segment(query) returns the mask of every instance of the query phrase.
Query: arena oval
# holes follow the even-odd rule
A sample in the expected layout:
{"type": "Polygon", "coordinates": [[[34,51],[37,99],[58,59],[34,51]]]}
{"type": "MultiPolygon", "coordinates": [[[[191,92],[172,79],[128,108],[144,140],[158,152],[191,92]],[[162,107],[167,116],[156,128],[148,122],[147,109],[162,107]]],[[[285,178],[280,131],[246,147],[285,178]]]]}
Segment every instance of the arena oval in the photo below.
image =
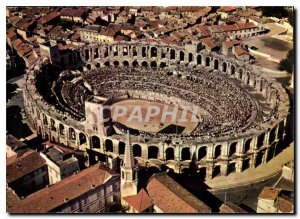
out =
{"type": "MultiPolygon", "coordinates": [[[[236,172],[241,172],[249,168],[254,168],[261,164],[269,161],[274,157],[277,144],[284,139],[289,107],[289,99],[283,87],[263,73],[261,68],[251,65],[246,65],[213,52],[209,53],[201,49],[201,45],[196,43],[179,46],[143,42],[139,43],[125,42],[127,43],[85,45],[76,49],[73,54],[63,58],[62,64],[64,68],[68,67],[81,71],[99,68],[105,66],[139,66],[157,68],[168,68],[173,69],[177,66],[187,66],[195,68],[204,68],[220,72],[241,81],[245,85],[253,87],[255,91],[263,95],[270,105],[277,110],[277,115],[264,122],[261,129],[250,129],[249,131],[229,136],[225,136],[217,138],[204,139],[173,138],[172,140],[152,139],[147,142],[132,136],[133,153],[138,162],[142,164],[159,168],[165,166],[180,174],[189,168],[191,162],[197,167],[198,173],[207,178],[212,178],[219,175],[226,175],[236,172]]],[[[125,135],[112,136],[89,135],[85,132],[84,121],[77,121],[60,112],[52,113],[53,107],[46,103],[32,84],[35,80],[36,71],[40,71],[41,60],[33,68],[28,70],[24,95],[25,111],[31,126],[45,139],[85,150],[90,150],[109,155],[123,157],[125,145],[125,135]]]]}

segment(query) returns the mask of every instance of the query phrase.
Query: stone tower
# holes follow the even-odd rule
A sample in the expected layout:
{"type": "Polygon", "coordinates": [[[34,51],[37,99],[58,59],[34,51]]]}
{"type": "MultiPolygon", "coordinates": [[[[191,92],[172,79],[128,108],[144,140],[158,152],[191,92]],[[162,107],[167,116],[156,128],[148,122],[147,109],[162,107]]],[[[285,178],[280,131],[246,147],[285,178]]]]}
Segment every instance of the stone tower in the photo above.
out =
{"type": "Polygon", "coordinates": [[[128,196],[137,195],[138,185],[138,167],[135,163],[129,132],[127,132],[127,136],[125,150],[124,158],[123,162],[121,166],[121,189],[120,187],[121,192],[121,200],[123,199],[122,198],[128,196]]]}

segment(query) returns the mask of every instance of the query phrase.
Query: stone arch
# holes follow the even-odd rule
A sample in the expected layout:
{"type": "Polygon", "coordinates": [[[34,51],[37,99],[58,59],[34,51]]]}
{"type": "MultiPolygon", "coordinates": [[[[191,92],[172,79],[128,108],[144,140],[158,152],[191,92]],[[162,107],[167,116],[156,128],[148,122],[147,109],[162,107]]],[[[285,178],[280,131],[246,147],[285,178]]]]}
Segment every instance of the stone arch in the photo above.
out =
{"type": "Polygon", "coordinates": [[[252,139],[250,138],[246,140],[244,144],[244,153],[247,153],[251,148],[252,139]]]}
{"type": "Polygon", "coordinates": [[[175,158],[174,153],[174,148],[170,147],[168,147],[165,152],[165,159],[168,160],[174,160],[174,156],[175,158]]]}
{"type": "Polygon", "coordinates": [[[146,47],[142,47],[142,57],[147,57],[147,54],[146,47]]]}
{"type": "Polygon", "coordinates": [[[119,156],[120,155],[125,153],[125,143],[121,141],[120,141],[118,145],[119,156]]]}
{"type": "Polygon", "coordinates": [[[112,140],[108,139],[106,139],[105,142],[105,151],[107,152],[110,151],[108,152],[113,152],[113,144],[112,140]]]}
{"type": "Polygon", "coordinates": [[[148,68],[146,67],[148,67],[148,63],[145,61],[142,62],[142,67],[148,68]]]}
{"type": "Polygon", "coordinates": [[[75,131],[71,126],[69,129],[69,139],[74,140],[76,140],[76,135],[75,131]]]}
{"type": "Polygon", "coordinates": [[[231,75],[235,75],[236,69],[234,65],[231,65],[231,75]]]}
{"type": "Polygon", "coordinates": [[[56,131],[55,120],[51,118],[50,121],[50,126],[52,131],[56,131]]]}
{"type": "Polygon", "coordinates": [[[48,120],[46,115],[44,114],[42,114],[43,124],[46,126],[48,126],[48,120]]]}
{"type": "Polygon", "coordinates": [[[238,72],[238,79],[242,80],[243,73],[244,73],[243,69],[239,69],[238,72]]]}
{"type": "Polygon", "coordinates": [[[276,127],[275,127],[272,129],[271,130],[269,134],[269,143],[270,145],[275,141],[276,137],[276,127]]]}
{"type": "Polygon", "coordinates": [[[263,163],[263,154],[264,153],[261,152],[257,153],[255,164],[255,168],[256,167],[263,163]]]}
{"type": "Polygon", "coordinates": [[[134,144],[133,147],[133,153],[134,157],[141,157],[142,155],[142,151],[141,153],[142,149],[141,151],[141,146],[137,144],[134,144]]]}
{"type": "Polygon", "coordinates": [[[237,151],[237,142],[234,142],[230,144],[229,148],[229,152],[228,153],[229,157],[233,156],[237,151]]]}
{"type": "Polygon", "coordinates": [[[181,153],[181,159],[182,161],[186,160],[190,160],[191,158],[190,148],[188,147],[184,147],[186,148],[182,148],[181,153]]]}
{"type": "Polygon", "coordinates": [[[218,59],[215,59],[214,62],[214,69],[217,70],[219,69],[219,63],[218,59]]]}
{"type": "Polygon", "coordinates": [[[86,67],[89,71],[90,70],[92,69],[91,64],[87,64],[86,67]]]}
{"type": "Polygon", "coordinates": [[[159,150],[157,146],[149,146],[148,149],[148,159],[157,159],[158,157],[159,150]]]}
{"type": "Polygon", "coordinates": [[[128,56],[128,48],[127,47],[123,47],[123,56],[128,56]]]}
{"type": "Polygon", "coordinates": [[[129,62],[126,60],[124,61],[123,62],[123,66],[129,66],[129,62]]]}
{"type": "Polygon", "coordinates": [[[110,62],[108,61],[107,60],[104,64],[104,66],[109,67],[110,66],[110,62]]]}
{"type": "Polygon", "coordinates": [[[204,180],[206,177],[206,167],[201,167],[199,170],[199,171],[198,175],[200,179],[204,180]]]}
{"type": "Polygon", "coordinates": [[[246,170],[246,169],[250,168],[250,159],[245,159],[242,164],[242,171],[246,170]]]}
{"type": "Polygon", "coordinates": [[[219,165],[215,166],[214,167],[212,173],[212,178],[216,177],[221,175],[221,166],[219,165]]]}
{"type": "Polygon", "coordinates": [[[113,62],[114,67],[115,66],[119,66],[119,60],[118,62],[117,60],[113,62]]]}
{"type": "Polygon", "coordinates": [[[113,48],[113,54],[114,56],[118,56],[118,48],[119,47],[115,46],[113,48]]]}
{"type": "Polygon", "coordinates": [[[171,60],[175,59],[175,55],[176,57],[175,52],[175,51],[176,50],[172,49],[170,51],[170,58],[171,60]]]}
{"type": "Polygon", "coordinates": [[[137,56],[137,52],[136,47],[135,45],[132,49],[132,56],[137,56]]]}
{"type": "Polygon", "coordinates": [[[139,65],[137,61],[135,59],[132,63],[133,68],[134,67],[137,67],[139,65]]]}
{"type": "Polygon", "coordinates": [[[197,57],[197,64],[200,65],[202,64],[202,57],[203,56],[199,55],[197,57]]]}
{"type": "Polygon", "coordinates": [[[232,173],[235,173],[236,171],[236,163],[230,163],[228,166],[227,173],[228,175],[232,173]]]}
{"type": "Polygon", "coordinates": [[[265,133],[261,133],[258,137],[257,142],[257,147],[258,149],[264,146],[265,133]]]}
{"type": "Polygon", "coordinates": [[[152,61],[150,65],[151,65],[151,68],[157,68],[157,62],[156,61],[152,61]]]}
{"type": "Polygon", "coordinates": [[[94,52],[94,59],[99,58],[99,49],[97,47],[94,52]]]}
{"type": "Polygon", "coordinates": [[[100,149],[100,138],[97,136],[92,136],[91,138],[91,142],[92,148],[100,149]]]}
{"type": "Polygon", "coordinates": [[[222,149],[222,145],[217,145],[216,147],[215,145],[214,152],[214,159],[218,159],[221,155],[222,149]]]}
{"type": "Polygon", "coordinates": [[[87,139],[85,134],[81,132],[80,134],[79,132],[79,144],[81,145],[86,143],[87,142],[86,138],[87,139]]]}
{"type": "Polygon", "coordinates": [[[186,54],[182,51],[181,50],[179,54],[180,60],[180,61],[184,61],[185,55],[186,54]]]}
{"type": "Polygon", "coordinates": [[[278,136],[278,139],[283,139],[284,131],[285,131],[284,128],[285,130],[284,126],[284,122],[282,120],[279,124],[277,136],[278,136]]]}
{"type": "Polygon", "coordinates": [[[151,47],[150,54],[151,52],[151,57],[157,57],[157,48],[155,47],[151,47]]]}
{"type": "Polygon", "coordinates": [[[89,60],[90,56],[89,55],[89,50],[87,48],[85,51],[85,60],[89,60]]]}
{"type": "Polygon", "coordinates": [[[210,57],[206,57],[206,65],[204,66],[210,66],[210,57]]]}
{"type": "Polygon", "coordinates": [[[198,153],[198,160],[205,160],[207,155],[207,147],[205,146],[203,146],[199,148],[198,153]]]}
{"type": "Polygon", "coordinates": [[[222,66],[222,70],[225,74],[227,71],[227,63],[225,62],[223,62],[222,66]]]}
{"type": "Polygon", "coordinates": [[[189,53],[189,62],[192,62],[194,59],[194,57],[192,53],[189,53]]]}
{"type": "Polygon", "coordinates": [[[160,68],[165,68],[166,67],[166,63],[165,62],[161,62],[160,64],[160,68]]]}

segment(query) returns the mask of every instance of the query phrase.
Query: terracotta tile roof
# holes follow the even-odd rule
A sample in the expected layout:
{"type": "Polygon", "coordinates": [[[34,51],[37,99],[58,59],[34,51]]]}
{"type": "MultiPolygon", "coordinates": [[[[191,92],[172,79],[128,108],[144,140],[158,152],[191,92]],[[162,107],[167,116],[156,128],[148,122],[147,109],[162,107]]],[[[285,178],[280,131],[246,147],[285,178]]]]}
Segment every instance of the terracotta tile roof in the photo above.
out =
{"type": "Polygon", "coordinates": [[[7,175],[7,183],[10,183],[42,167],[46,165],[46,163],[44,159],[40,156],[38,152],[31,150],[29,150],[22,154],[16,155],[15,155],[7,159],[6,164],[7,172],[6,177],[7,175]]]}
{"type": "Polygon", "coordinates": [[[220,213],[247,213],[246,211],[241,208],[237,205],[231,202],[226,202],[222,204],[220,208],[220,213]]]}
{"type": "Polygon", "coordinates": [[[223,32],[223,31],[220,25],[213,25],[209,27],[210,31],[213,33],[219,33],[223,32]]]}
{"type": "Polygon", "coordinates": [[[52,12],[50,13],[45,16],[40,18],[39,23],[40,21],[43,25],[44,24],[60,16],[60,13],[58,12],[52,12]]]}
{"type": "Polygon", "coordinates": [[[86,9],[84,8],[72,9],[74,8],[64,8],[60,11],[60,15],[62,16],[77,17],[81,17],[86,13],[86,9]]]}
{"type": "Polygon", "coordinates": [[[237,25],[240,30],[245,29],[257,28],[256,27],[256,25],[252,22],[248,22],[250,23],[238,23],[237,25]]]}
{"type": "Polygon", "coordinates": [[[259,194],[258,198],[260,199],[264,199],[275,200],[278,196],[282,190],[278,188],[268,187],[264,187],[260,194],[259,194]]]}
{"type": "Polygon", "coordinates": [[[211,35],[210,34],[208,28],[205,26],[199,25],[194,27],[200,32],[203,37],[207,37],[211,35]]]}
{"type": "Polygon", "coordinates": [[[165,173],[160,173],[158,174],[154,174],[151,178],[147,186],[147,190],[150,197],[153,201],[154,204],[164,212],[167,213],[208,213],[212,211],[208,206],[198,199],[172,179],[165,173]]]}
{"type": "Polygon", "coordinates": [[[231,41],[227,41],[223,43],[223,45],[229,48],[234,47],[232,46],[237,45],[241,43],[241,41],[237,40],[229,40],[231,41]]]}
{"type": "Polygon", "coordinates": [[[227,31],[237,31],[240,29],[236,26],[238,25],[233,24],[235,25],[221,25],[221,29],[226,32],[227,31]]]}
{"type": "Polygon", "coordinates": [[[50,211],[62,205],[67,201],[70,201],[86,193],[91,190],[91,186],[97,187],[103,184],[105,180],[112,176],[110,173],[105,170],[99,168],[100,164],[96,165],[88,168],[75,175],[70,176],[55,184],[46,188],[40,190],[30,195],[16,203],[7,211],[10,213],[45,213],[50,211]]]}
{"type": "Polygon", "coordinates": [[[147,209],[153,206],[153,202],[151,198],[149,196],[145,190],[145,189],[142,188],[137,195],[133,196],[124,197],[124,200],[131,206],[136,210],[139,212],[142,212],[147,209]]]}
{"type": "Polygon", "coordinates": [[[213,40],[211,39],[213,38],[206,38],[199,40],[204,43],[207,47],[212,48],[216,47],[217,46],[213,40]]]}
{"type": "Polygon", "coordinates": [[[230,12],[235,10],[237,8],[234,6],[225,6],[221,7],[217,10],[220,12],[230,12]]]}
{"type": "Polygon", "coordinates": [[[234,47],[234,49],[235,53],[239,56],[242,55],[247,54],[249,53],[240,46],[238,46],[234,47]]]}
{"type": "Polygon", "coordinates": [[[292,199],[286,196],[282,195],[281,197],[278,197],[277,202],[276,200],[275,206],[278,210],[284,213],[289,213],[293,211],[293,207],[294,205],[292,199]]]}

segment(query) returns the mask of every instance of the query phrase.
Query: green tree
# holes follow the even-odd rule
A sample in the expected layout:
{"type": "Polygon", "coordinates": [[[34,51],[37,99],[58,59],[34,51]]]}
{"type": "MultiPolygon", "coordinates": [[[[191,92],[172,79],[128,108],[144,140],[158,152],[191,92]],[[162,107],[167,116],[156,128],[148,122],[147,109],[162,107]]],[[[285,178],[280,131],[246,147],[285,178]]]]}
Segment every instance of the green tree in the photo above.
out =
{"type": "Polygon", "coordinates": [[[279,64],[278,69],[282,71],[284,71],[284,70],[290,73],[294,72],[293,71],[294,61],[294,49],[293,49],[289,51],[285,59],[282,59],[279,64]]]}

